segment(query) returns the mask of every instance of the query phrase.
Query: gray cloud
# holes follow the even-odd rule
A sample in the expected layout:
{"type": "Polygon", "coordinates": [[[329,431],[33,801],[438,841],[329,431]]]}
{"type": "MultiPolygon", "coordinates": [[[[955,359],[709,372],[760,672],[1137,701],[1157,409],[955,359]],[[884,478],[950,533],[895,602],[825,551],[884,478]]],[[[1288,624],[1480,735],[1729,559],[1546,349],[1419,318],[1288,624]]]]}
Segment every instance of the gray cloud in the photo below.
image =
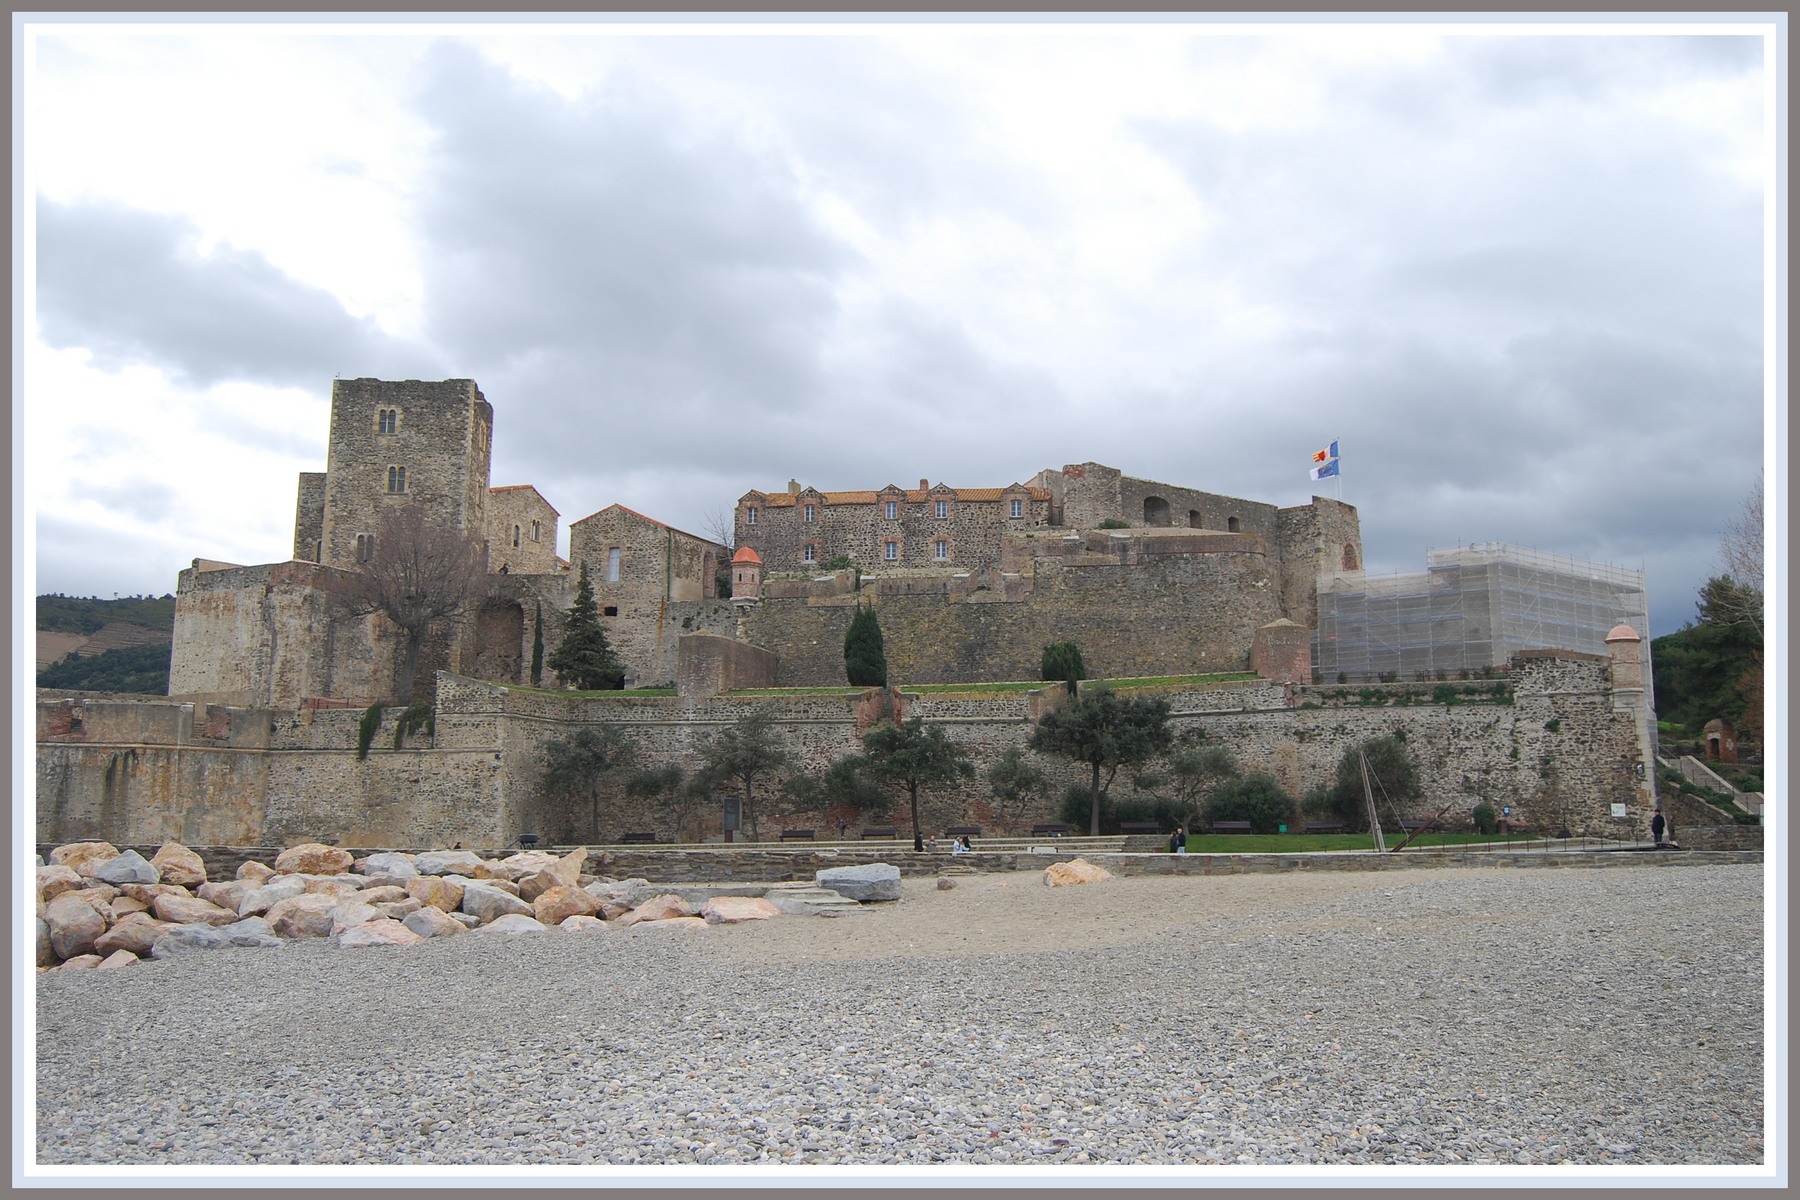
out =
{"type": "Polygon", "coordinates": [[[41,197],[37,200],[38,316],[44,340],[54,348],[85,347],[104,369],[147,361],[176,378],[202,387],[233,379],[269,384],[316,387],[327,364],[341,363],[345,374],[384,373],[406,378],[436,372],[433,356],[399,345],[367,321],[351,317],[331,294],[298,282],[275,268],[259,253],[222,247],[207,255],[196,250],[197,231],[187,219],[88,202],[61,203],[41,197]]]}

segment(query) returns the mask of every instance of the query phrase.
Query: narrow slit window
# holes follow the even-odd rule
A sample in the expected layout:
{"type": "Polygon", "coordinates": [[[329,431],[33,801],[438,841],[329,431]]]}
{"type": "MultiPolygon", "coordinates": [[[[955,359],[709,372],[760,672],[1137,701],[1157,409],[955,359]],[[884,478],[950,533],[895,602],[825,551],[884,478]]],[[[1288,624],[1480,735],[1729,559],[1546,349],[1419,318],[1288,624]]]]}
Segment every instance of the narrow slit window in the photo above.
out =
{"type": "Polygon", "coordinates": [[[615,547],[608,550],[606,579],[610,582],[616,582],[620,579],[621,556],[620,548],[615,547]]]}

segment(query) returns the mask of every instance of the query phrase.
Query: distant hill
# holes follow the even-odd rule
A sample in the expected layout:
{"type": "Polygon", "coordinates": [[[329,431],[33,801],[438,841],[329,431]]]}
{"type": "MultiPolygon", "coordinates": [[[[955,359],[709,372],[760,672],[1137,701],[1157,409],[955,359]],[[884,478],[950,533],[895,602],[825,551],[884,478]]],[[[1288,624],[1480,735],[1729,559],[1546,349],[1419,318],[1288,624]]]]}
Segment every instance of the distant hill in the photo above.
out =
{"type": "Polygon", "coordinates": [[[37,596],[37,630],[91,636],[114,622],[140,626],[172,635],[175,604],[175,597],[169,593],[161,597],[135,596],[111,599],[68,597],[60,593],[37,596]]]}
{"type": "Polygon", "coordinates": [[[37,596],[37,651],[38,685],[79,690],[166,694],[175,603],[174,597],[133,596],[109,600],[49,594],[37,596]]]}

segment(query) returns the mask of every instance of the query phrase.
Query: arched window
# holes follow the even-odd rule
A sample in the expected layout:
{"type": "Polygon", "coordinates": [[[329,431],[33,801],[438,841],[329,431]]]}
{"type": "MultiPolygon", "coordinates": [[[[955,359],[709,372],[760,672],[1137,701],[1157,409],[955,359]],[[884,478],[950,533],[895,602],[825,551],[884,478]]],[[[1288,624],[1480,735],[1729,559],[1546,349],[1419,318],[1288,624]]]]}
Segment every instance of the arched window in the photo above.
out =
{"type": "Polygon", "coordinates": [[[1240,519],[1236,516],[1229,516],[1227,523],[1227,529],[1231,532],[1239,532],[1241,528],[1241,524],[1240,519]]]}
{"type": "Polygon", "coordinates": [[[515,549],[521,546],[522,530],[521,525],[515,524],[512,533],[512,544],[515,549]]]}
{"type": "Polygon", "coordinates": [[[1359,557],[1355,545],[1347,542],[1342,549],[1342,569],[1346,571],[1355,571],[1360,569],[1359,557]]]}
{"type": "Polygon", "coordinates": [[[1170,508],[1167,501],[1159,497],[1147,497],[1144,502],[1144,521],[1147,526],[1156,527],[1166,527],[1170,525],[1170,508]]]}
{"type": "Polygon", "coordinates": [[[390,466],[388,470],[387,491],[391,494],[400,494],[406,492],[406,468],[402,466],[390,466]]]}
{"type": "Polygon", "coordinates": [[[367,562],[372,557],[373,549],[373,536],[365,533],[358,533],[355,538],[355,556],[357,562],[367,562]]]}
{"type": "Polygon", "coordinates": [[[1187,517],[1187,521],[1188,527],[1196,529],[1202,528],[1202,520],[1201,513],[1197,510],[1189,510],[1187,517]]]}

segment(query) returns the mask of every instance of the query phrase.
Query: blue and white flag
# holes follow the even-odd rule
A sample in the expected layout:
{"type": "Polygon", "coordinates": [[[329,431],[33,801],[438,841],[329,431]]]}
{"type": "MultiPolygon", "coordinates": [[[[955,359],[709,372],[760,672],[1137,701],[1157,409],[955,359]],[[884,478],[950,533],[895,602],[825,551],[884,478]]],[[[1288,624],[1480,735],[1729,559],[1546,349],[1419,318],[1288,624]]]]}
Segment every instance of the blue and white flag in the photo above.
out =
{"type": "Polygon", "coordinates": [[[1339,461],[1334,458],[1320,466],[1312,468],[1310,472],[1311,479],[1315,481],[1321,480],[1339,475],[1339,461]]]}
{"type": "Polygon", "coordinates": [[[1327,449],[1316,451],[1312,456],[1312,462],[1316,464],[1325,462],[1329,459],[1335,459],[1339,457],[1338,443],[1335,439],[1327,449]]]}

